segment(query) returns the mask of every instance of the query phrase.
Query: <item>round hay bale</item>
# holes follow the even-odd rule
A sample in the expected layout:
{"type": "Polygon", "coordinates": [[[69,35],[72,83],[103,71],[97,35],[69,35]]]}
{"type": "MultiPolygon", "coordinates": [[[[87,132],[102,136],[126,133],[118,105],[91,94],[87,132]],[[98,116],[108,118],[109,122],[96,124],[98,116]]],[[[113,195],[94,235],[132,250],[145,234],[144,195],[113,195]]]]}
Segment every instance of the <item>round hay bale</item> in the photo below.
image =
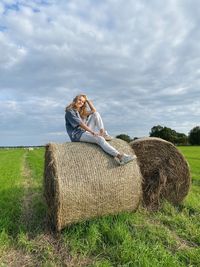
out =
{"type": "MultiPolygon", "coordinates": [[[[141,186],[142,176],[138,165],[137,160],[131,162],[123,166],[119,166],[115,160],[109,155],[104,152],[100,147],[95,144],[76,142],[70,142],[63,144],[49,144],[46,146],[45,161],[44,186],[44,192],[48,208],[48,216],[52,227],[56,230],[60,230],[69,224],[94,217],[111,214],[115,214],[124,211],[132,211],[136,210],[141,199],[142,191],[141,186]]],[[[134,154],[134,152],[127,142],[119,139],[114,139],[109,143],[119,150],[128,154],[134,154]]]]}
{"type": "Polygon", "coordinates": [[[144,205],[150,209],[157,210],[160,206],[160,200],[165,199],[173,204],[178,204],[182,202],[182,201],[188,193],[190,187],[191,179],[190,175],[189,166],[187,162],[183,156],[175,146],[171,143],[159,138],[150,137],[146,138],[138,139],[130,143],[131,146],[134,150],[137,156],[141,171],[144,180],[142,185],[143,191],[143,199],[144,205]]]}

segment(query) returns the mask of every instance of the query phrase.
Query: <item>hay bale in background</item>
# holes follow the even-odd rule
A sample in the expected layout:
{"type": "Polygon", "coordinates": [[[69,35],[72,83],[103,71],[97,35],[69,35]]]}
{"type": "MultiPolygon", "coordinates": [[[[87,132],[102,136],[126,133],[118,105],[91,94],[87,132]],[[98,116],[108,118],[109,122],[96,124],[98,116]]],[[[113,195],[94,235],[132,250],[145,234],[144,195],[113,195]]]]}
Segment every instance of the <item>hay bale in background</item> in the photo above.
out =
{"type": "MultiPolygon", "coordinates": [[[[62,144],[50,144],[46,145],[45,163],[44,184],[45,196],[48,208],[48,213],[51,224],[56,230],[60,230],[67,225],[79,221],[98,216],[118,213],[122,211],[133,211],[137,209],[142,195],[141,186],[142,176],[136,160],[124,166],[119,166],[112,157],[103,152],[101,148],[94,144],[74,142],[62,144]]],[[[129,154],[134,154],[134,152],[127,142],[119,139],[114,139],[109,143],[120,151],[129,154]]]]}
{"type": "Polygon", "coordinates": [[[182,202],[182,201],[188,193],[191,181],[188,163],[183,156],[175,146],[171,143],[159,138],[150,138],[145,138],[139,139],[130,143],[131,146],[134,150],[137,156],[141,171],[144,178],[143,185],[143,199],[144,203],[148,208],[153,209],[158,209],[160,205],[160,200],[163,198],[167,200],[173,204],[178,204],[182,202]]]}

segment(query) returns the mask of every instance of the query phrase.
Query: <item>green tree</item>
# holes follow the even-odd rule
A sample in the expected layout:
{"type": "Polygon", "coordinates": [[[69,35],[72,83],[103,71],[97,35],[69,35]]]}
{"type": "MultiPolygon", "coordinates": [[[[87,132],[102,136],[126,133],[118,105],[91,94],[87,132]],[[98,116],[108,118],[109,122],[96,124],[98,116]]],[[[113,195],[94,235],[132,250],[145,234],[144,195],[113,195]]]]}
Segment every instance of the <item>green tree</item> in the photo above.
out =
{"type": "Polygon", "coordinates": [[[158,125],[151,128],[150,137],[158,137],[170,142],[171,142],[178,145],[183,144],[185,144],[185,146],[188,142],[188,138],[185,134],[176,132],[176,131],[172,129],[167,127],[163,127],[159,125],[158,125]]]}
{"type": "Polygon", "coordinates": [[[161,137],[161,133],[163,129],[163,127],[159,125],[155,126],[154,126],[151,128],[150,137],[160,137],[161,139],[160,135],[161,137]]]}
{"type": "Polygon", "coordinates": [[[188,145],[189,141],[188,140],[188,136],[182,133],[177,133],[176,142],[175,143],[179,145],[188,145]]]}
{"type": "Polygon", "coordinates": [[[175,143],[176,139],[176,132],[173,130],[167,127],[163,127],[159,125],[157,126],[152,127],[150,134],[150,137],[158,137],[171,142],[174,143],[175,143]]]}
{"type": "Polygon", "coordinates": [[[116,138],[121,139],[129,143],[130,142],[132,141],[131,137],[129,135],[125,134],[119,134],[121,135],[117,135],[116,138]]]}
{"type": "Polygon", "coordinates": [[[189,133],[189,143],[192,145],[200,145],[200,126],[197,126],[193,128],[189,133]]]}

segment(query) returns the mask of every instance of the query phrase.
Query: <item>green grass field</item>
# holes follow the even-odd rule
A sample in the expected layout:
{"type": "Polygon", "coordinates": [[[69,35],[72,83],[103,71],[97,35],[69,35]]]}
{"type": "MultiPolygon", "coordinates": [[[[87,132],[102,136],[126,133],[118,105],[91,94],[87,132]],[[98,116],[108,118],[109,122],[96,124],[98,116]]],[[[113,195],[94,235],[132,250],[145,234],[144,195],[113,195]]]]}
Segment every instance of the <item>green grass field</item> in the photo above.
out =
{"type": "Polygon", "coordinates": [[[141,207],[136,213],[123,213],[119,215],[99,218],[76,224],[67,228],[57,235],[49,234],[46,224],[46,208],[43,196],[42,184],[44,160],[44,149],[35,149],[31,151],[23,149],[0,150],[0,263],[0,267],[13,266],[95,266],[101,267],[120,266],[126,267],[130,266],[145,267],[150,266],[154,267],[159,266],[173,267],[182,266],[200,266],[200,147],[179,147],[189,162],[192,175],[192,186],[189,194],[182,205],[175,207],[165,202],[163,208],[157,212],[149,212],[141,207]]]}

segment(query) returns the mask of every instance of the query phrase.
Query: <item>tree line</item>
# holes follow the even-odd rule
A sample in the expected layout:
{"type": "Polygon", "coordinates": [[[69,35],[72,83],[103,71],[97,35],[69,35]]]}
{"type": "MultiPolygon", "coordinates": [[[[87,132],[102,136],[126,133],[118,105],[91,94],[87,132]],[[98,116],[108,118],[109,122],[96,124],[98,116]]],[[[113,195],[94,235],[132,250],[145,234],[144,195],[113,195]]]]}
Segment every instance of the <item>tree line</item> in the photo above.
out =
{"type": "MultiPolygon", "coordinates": [[[[172,143],[176,145],[200,145],[200,126],[197,126],[191,129],[189,133],[187,135],[183,133],[176,132],[176,131],[170,128],[164,126],[158,125],[152,127],[150,132],[149,135],[151,137],[156,137],[161,138],[172,143]]],[[[129,135],[125,134],[119,134],[121,135],[117,135],[116,138],[119,138],[124,140],[128,142],[130,142],[138,138],[136,137],[132,139],[129,135]]]]}

